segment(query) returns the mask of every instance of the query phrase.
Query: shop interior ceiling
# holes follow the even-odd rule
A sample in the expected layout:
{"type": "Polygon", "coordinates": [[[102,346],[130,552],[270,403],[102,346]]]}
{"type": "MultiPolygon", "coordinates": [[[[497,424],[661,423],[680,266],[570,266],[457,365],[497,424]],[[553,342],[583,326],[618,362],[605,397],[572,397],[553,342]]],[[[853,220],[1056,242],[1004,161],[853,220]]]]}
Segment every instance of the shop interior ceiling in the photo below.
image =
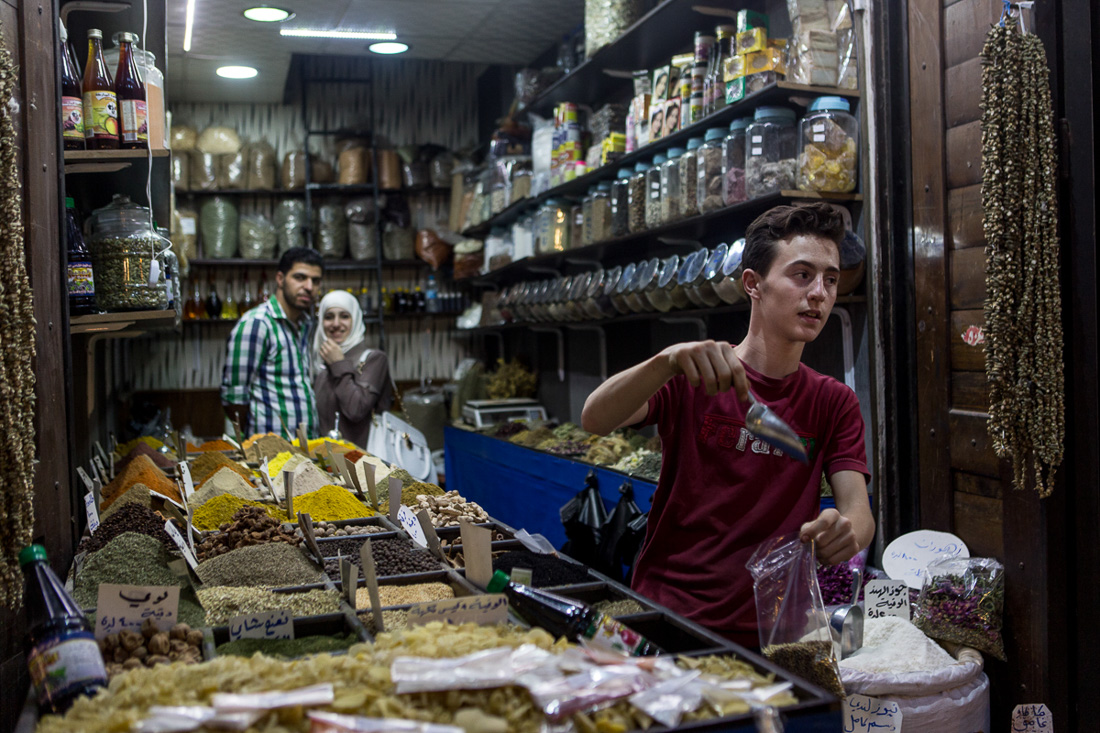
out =
{"type": "Polygon", "coordinates": [[[167,0],[167,30],[168,56],[166,82],[171,101],[267,103],[281,103],[293,55],[369,56],[370,41],[280,37],[279,26],[332,30],[377,30],[394,32],[410,49],[398,57],[463,63],[526,65],[583,23],[584,0],[351,0],[280,0],[271,3],[254,0],[196,0],[191,52],[182,52],[187,0],[167,0]],[[258,23],[245,19],[241,12],[250,7],[269,4],[294,12],[296,17],[283,23],[258,23]],[[257,77],[246,81],[223,79],[215,75],[215,68],[226,65],[249,65],[260,71],[257,77]]]}

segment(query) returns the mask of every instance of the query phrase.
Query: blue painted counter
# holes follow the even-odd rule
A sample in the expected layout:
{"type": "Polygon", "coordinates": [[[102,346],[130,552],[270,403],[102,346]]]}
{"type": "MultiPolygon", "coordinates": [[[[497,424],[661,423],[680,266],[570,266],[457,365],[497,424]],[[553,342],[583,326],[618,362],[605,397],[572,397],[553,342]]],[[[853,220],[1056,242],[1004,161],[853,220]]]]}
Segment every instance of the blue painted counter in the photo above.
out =
{"type": "Polygon", "coordinates": [[[635,501],[644,512],[648,510],[657,485],[607,468],[597,467],[461,429],[446,427],[445,432],[445,466],[447,490],[458,490],[461,495],[480,504],[494,517],[509,525],[546,536],[558,549],[566,539],[558,511],[583,488],[586,475],[594,469],[598,475],[600,492],[608,511],[612,511],[619,498],[618,489],[624,481],[630,481],[634,487],[635,501]]]}

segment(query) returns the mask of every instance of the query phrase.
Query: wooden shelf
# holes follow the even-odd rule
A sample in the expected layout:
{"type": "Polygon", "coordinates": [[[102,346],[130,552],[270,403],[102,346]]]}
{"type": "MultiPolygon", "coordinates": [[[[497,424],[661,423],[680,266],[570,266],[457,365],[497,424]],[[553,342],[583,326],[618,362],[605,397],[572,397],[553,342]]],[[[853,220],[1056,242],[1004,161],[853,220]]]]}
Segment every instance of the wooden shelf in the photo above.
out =
{"type": "Polygon", "coordinates": [[[128,331],[142,331],[174,327],[176,314],[174,310],[156,310],[152,311],[137,311],[75,316],[70,319],[70,334],[82,334],[112,333],[128,331]]]}
{"type": "MultiPolygon", "coordinates": [[[[140,162],[149,159],[151,151],[141,150],[64,150],[65,173],[105,173],[114,172],[128,168],[136,161],[140,162]]],[[[169,158],[171,151],[166,149],[153,149],[151,158],[169,158]]]]}
{"type": "MultiPolygon", "coordinates": [[[[189,265],[196,267],[274,267],[278,266],[278,260],[258,260],[238,258],[222,259],[200,258],[190,260],[189,265]]],[[[324,260],[324,270],[357,270],[376,269],[377,263],[372,260],[324,260]]],[[[430,264],[418,259],[404,259],[402,260],[383,260],[382,267],[387,268],[409,267],[420,268],[429,268],[430,264]]]]}

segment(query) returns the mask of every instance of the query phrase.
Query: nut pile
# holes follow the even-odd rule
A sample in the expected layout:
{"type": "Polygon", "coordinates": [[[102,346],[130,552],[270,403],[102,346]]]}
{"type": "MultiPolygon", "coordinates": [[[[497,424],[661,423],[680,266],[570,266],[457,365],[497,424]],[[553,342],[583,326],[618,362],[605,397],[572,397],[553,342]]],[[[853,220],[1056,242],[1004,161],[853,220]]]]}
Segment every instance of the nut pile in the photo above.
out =
{"type": "Polygon", "coordinates": [[[188,664],[202,662],[201,648],[203,641],[202,630],[193,629],[185,623],[178,623],[168,631],[160,631],[151,619],[147,619],[139,631],[124,630],[117,634],[111,634],[97,641],[104,659],[110,678],[127,670],[179,661],[188,664]]]}
{"type": "MultiPolygon", "coordinates": [[[[314,535],[318,538],[353,536],[386,532],[392,531],[380,525],[352,525],[341,528],[330,522],[314,522],[314,535]]],[[[302,538],[302,533],[300,528],[295,528],[295,535],[302,538]]]]}
{"type": "Polygon", "coordinates": [[[232,523],[222,524],[218,533],[208,536],[196,549],[199,561],[203,561],[243,547],[274,542],[284,542],[295,545],[301,543],[301,538],[283,529],[281,523],[269,515],[263,508],[252,506],[244,506],[234,514],[232,523]]]}
{"type": "Polygon", "coordinates": [[[475,522],[486,522],[489,518],[487,513],[475,502],[468,502],[455,490],[451,490],[440,496],[421,495],[417,497],[417,505],[412,508],[415,514],[421,509],[427,509],[434,527],[458,526],[460,519],[465,518],[475,522]]]}

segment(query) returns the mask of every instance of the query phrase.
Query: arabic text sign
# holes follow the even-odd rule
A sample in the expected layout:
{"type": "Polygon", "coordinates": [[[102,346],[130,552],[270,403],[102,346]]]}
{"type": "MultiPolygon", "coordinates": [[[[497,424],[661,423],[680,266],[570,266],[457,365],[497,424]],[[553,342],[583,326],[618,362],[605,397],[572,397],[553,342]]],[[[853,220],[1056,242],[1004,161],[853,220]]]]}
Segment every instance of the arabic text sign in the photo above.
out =
{"type": "Polygon", "coordinates": [[[901,536],[889,544],[883,555],[883,568],[891,578],[906,581],[910,588],[920,589],[929,564],[941,559],[945,556],[970,558],[969,550],[961,539],[950,533],[928,530],[918,530],[901,536]]]}
{"type": "Polygon", "coordinates": [[[193,570],[197,570],[198,562],[187,543],[170,519],[165,524],[165,531],[178,547],[186,560],[193,570]]]}
{"type": "Polygon", "coordinates": [[[847,697],[842,705],[843,727],[844,733],[902,733],[902,714],[897,702],[872,698],[864,695],[852,694],[847,697]]]}
{"type": "Polygon", "coordinates": [[[229,623],[230,640],[235,640],[245,638],[270,639],[294,639],[293,617],[288,609],[280,609],[272,611],[234,616],[229,623]]]}
{"type": "Polygon", "coordinates": [[[875,579],[869,581],[864,591],[865,603],[865,614],[867,618],[878,618],[886,616],[896,616],[910,621],[910,614],[909,587],[903,580],[875,579]]]}
{"type": "Polygon", "coordinates": [[[144,586],[101,584],[98,589],[95,636],[100,639],[123,630],[139,631],[146,619],[152,619],[160,630],[167,630],[176,624],[180,590],[179,586],[144,586]]]}
{"type": "Polygon", "coordinates": [[[88,525],[87,525],[89,533],[95,533],[100,524],[94,495],[90,492],[84,495],[84,500],[88,525]]]}
{"type": "Polygon", "coordinates": [[[415,514],[405,506],[401,505],[398,510],[398,514],[397,518],[399,526],[407,532],[416,544],[423,548],[428,548],[428,542],[420,523],[415,514]]]}
{"type": "Polygon", "coordinates": [[[408,622],[409,626],[422,625],[434,621],[457,625],[470,622],[482,625],[488,625],[505,622],[507,616],[508,604],[506,596],[502,594],[489,594],[485,595],[468,596],[440,601],[417,604],[408,610],[408,622]]]}
{"type": "Polygon", "coordinates": [[[1013,712],[1011,729],[1012,733],[1030,733],[1034,732],[1053,733],[1054,729],[1052,714],[1045,704],[1022,704],[1015,707],[1013,712]]]}

